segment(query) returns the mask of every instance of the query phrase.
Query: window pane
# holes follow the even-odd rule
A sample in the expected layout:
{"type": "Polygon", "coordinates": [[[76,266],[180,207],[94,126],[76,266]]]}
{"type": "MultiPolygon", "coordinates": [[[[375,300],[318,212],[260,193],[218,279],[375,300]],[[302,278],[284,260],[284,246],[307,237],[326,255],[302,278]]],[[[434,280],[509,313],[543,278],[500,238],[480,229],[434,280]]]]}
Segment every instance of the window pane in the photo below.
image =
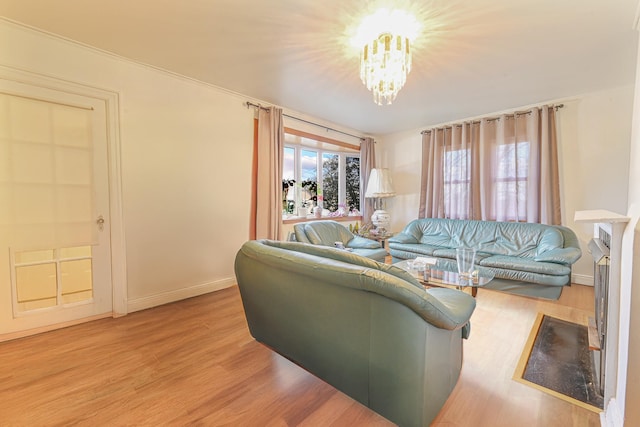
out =
{"type": "Polygon", "coordinates": [[[51,248],[50,250],[30,251],[23,252],[19,252],[15,253],[15,263],[18,264],[37,262],[45,261],[49,261],[53,260],[53,251],[51,248]]]}
{"type": "Polygon", "coordinates": [[[19,267],[16,267],[16,287],[19,311],[23,311],[31,309],[49,307],[56,305],[57,286],[56,271],[56,263],[43,264],[19,267]]]}
{"type": "Polygon", "coordinates": [[[348,210],[355,209],[360,210],[360,157],[347,156],[346,159],[346,199],[348,210]]]}
{"type": "Polygon", "coordinates": [[[295,210],[295,148],[291,147],[284,147],[283,171],[282,186],[282,206],[283,214],[293,214],[295,210]]]}
{"type": "Polygon", "coordinates": [[[471,174],[470,161],[470,152],[467,148],[460,150],[453,150],[445,152],[443,173],[444,189],[444,213],[447,218],[465,219],[468,217],[470,202],[469,196],[470,190],[470,178],[471,174]]]}
{"type": "Polygon", "coordinates": [[[324,153],[322,157],[323,164],[322,171],[323,176],[322,187],[323,198],[324,204],[324,208],[328,209],[332,212],[338,210],[339,196],[339,156],[335,154],[324,153]]]}
{"type": "Polygon", "coordinates": [[[302,181],[307,180],[317,181],[317,152],[308,150],[301,150],[301,177],[302,181]]]}
{"type": "Polygon", "coordinates": [[[317,178],[318,154],[316,151],[306,150],[302,149],[301,152],[301,193],[300,195],[301,199],[299,203],[305,206],[312,206],[316,198],[317,184],[317,178]]]}
{"type": "Polygon", "coordinates": [[[522,142],[524,143],[512,144],[505,144],[497,147],[497,179],[504,179],[527,178],[529,165],[529,142],[522,142]]]}
{"type": "Polygon", "coordinates": [[[518,161],[517,174],[518,178],[520,179],[524,178],[526,180],[528,176],[529,162],[529,158],[530,150],[528,142],[523,142],[517,144],[517,157],[518,161]]]}
{"type": "Polygon", "coordinates": [[[291,180],[295,179],[295,149],[291,147],[284,147],[283,174],[283,180],[291,180]]]}
{"type": "Polygon", "coordinates": [[[527,185],[529,165],[529,157],[530,151],[528,142],[520,142],[500,145],[496,148],[497,160],[497,164],[495,192],[496,209],[495,218],[497,220],[517,221],[524,220],[527,216],[527,185]]]}
{"type": "Polygon", "coordinates": [[[78,260],[61,262],[61,277],[62,295],[63,303],[70,303],[90,299],[92,296],[92,261],[89,259],[78,260]]]}
{"type": "Polygon", "coordinates": [[[74,258],[87,257],[91,257],[92,253],[91,246],[80,246],[82,247],[60,248],[60,258],[63,259],[74,258]]]}

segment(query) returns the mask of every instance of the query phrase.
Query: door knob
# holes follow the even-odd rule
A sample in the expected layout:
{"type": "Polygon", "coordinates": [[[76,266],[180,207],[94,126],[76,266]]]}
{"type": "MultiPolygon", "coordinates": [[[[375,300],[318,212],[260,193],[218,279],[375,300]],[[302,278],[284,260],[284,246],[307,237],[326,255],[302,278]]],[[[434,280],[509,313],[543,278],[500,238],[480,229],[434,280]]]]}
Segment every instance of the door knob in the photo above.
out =
{"type": "Polygon", "coordinates": [[[98,227],[99,231],[103,231],[104,227],[104,225],[105,221],[103,216],[101,215],[100,215],[97,220],[96,222],[98,225],[98,227]]]}

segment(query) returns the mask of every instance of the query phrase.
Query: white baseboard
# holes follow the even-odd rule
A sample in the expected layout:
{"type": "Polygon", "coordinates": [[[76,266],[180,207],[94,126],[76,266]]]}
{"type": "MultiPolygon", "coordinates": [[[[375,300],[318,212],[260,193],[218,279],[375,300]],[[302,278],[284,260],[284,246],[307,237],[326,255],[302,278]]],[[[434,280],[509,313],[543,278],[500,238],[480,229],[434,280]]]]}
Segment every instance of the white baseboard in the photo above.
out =
{"type": "Polygon", "coordinates": [[[593,276],[589,275],[577,274],[572,274],[571,283],[573,283],[581,285],[593,286],[594,282],[594,280],[593,276]]]}
{"type": "Polygon", "coordinates": [[[607,406],[606,405],[605,411],[600,413],[600,421],[602,427],[624,427],[623,417],[622,417],[620,409],[615,398],[612,398],[607,406]]]}
{"type": "Polygon", "coordinates": [[[201,295],[230,287],[236,285],[236,279],[234,277],[192,286],[150,296],[129,300],[127,305],[128,309],[128,313],[150,308],[169,303],[192,297],[201,295]]]}

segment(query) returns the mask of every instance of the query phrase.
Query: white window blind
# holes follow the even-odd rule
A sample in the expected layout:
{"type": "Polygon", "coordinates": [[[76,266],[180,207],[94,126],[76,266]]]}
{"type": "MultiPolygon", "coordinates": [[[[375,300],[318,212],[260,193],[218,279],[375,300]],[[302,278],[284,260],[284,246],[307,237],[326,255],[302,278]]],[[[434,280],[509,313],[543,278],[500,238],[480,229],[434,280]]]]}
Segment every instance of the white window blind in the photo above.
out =
{"type": "Polygon", "coordinates": [[[0,93],[0,230],[4,235],[1,240],[5,240],[15,249],[51,248],[95,244],[97,236],[93,183],[93,159],[91,109],[65,105],[7,93],[0,93]]]}

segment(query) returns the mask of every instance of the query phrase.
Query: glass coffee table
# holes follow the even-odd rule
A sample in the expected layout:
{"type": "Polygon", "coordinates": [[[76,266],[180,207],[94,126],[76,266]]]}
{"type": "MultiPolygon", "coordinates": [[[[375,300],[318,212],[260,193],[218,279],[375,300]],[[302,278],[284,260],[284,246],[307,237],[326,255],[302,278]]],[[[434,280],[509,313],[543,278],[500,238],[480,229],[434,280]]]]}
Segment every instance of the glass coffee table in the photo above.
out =
{"type": "Polygon", "coordinates": [[[459,274],[457,268],[455,261],[448,262],[438,259],[435,264],[420,264],[417,266],[410,260],[406,260],[393,264],[393,265],[409,272],[425,287],[454,287],[459,290],[470,287],[472,296],[475,297],[477,293],[477,288],[484,286],[496,276],[491,270],[478,266],[471,277],[464,277],[459,274]]]}

